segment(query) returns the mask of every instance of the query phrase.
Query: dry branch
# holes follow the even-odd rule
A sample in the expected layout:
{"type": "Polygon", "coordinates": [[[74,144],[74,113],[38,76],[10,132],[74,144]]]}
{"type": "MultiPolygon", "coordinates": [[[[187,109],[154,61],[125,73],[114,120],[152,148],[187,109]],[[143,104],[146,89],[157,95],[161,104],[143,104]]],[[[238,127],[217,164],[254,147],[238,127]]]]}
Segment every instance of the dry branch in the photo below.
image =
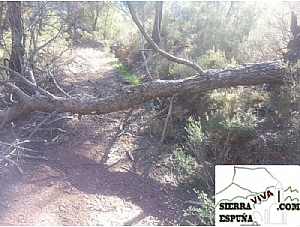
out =
{"type": "Polygon", "coordinates": [[[120,167],[123,169],[134,174],[141,180],[146,183],[148,183],[148,181],[142,176],[136,172],[132,170],[125,167],[120,167]]]}
{"type": "Polygon", "coordinates": [[[175,93],[172,97],[170,101],[170,104],[167,116],[165,122],[162,134],[161,139],[159,143],[159,144],[163,144],[162,143],[165,137],[165,134],[168,122],[172,114],[173,104],[174,99],[178,94],[179,93],[175,93]]]}
{"type": "Polygon", "coordinates": [[[134,8],[133,10],[132,2],[127,2],[129,10],[131,14],[133,20],[139,29],[140,31],[147,41],[152,47],[152,48],[162,56],[169,60],[179,64],[183,64],[194,69],[195,70],[200,74],[204,74],[205,72],[202,68],[195,63],[182,58],[179,58],[172,55],[159,48],[158,46],[153,40],[147,33],[144,29],[137,17],[134,8]]]}
{"type": "MultiPolygon", "coordinates": [[[[57,97],[53,95],[41,96],[23,96],[16,106],[0,111],[0,122],[9,121],[22,115],[36,111],[62,113],[67,112],[85,115],[99,115],[129,109],[157,97],[171,97],[174,93],[178,92],[182,93],[188,91],[203,93],[213,89],[230,87],[255,85],[267,83],[271,84],[278,83],[284,83],[286,70],[283,66],[280,61],[268,61],[264,62],[250,64],[219,70],[208,72],[203,76],[195,76],[184,79],[176,80],[157,80],[138,85],[129,89],[122,94],[102,99],[76,98],[71,98],[57,97]]],[[[7,69],[0,65],[0,69],[7,69]]]]}
{"type": "Polygon", "coordinates": [[[2,159],[9,162],[11,165],[16,166],[18,170],[19,170],[21,174],[25,174],[24,173],[22,169],[19,165],[19,164],[9,158],[8,158],[5,156],[0,154],[0,159],[2,159]]]}
{"type": "Polygon", "coordinates": [[[52,79],[55,86],[59,91],[67,97],[70,98],[72,98],[69,94],[64,91],[58,84],[55,78],[49,69],[48,74],[52,79]]]}
{"type": "Polygon", "coordinates": [[[42,125],[50,118],[54,115],[56,111],[54,111],[51,113],[44,119],[39,123],[33,132],[29,135],[28,140],[32,139],[31,138],[42,125]]]}
{"type": "Polygon", "coordinates": [[[10,73],[14,76],[21,80],[23,83],[34,91],[37,91],[43,95],[44,95],[50,98],[55,98],[55,96],[42,88],[36,85],[32,82],[26,79],[24,76],[17,72],[5,66],[1,65],[0,66],[0,70],[4,70],[9,72],[10,73]]]}
{"type": "Polygon", "coordinates": [[[19,145],[23,143],[32,142],[31,140],[27,140],[20,142],[16,143],[12,143],[12,144],[0,141],[0,145],[2,145],[7,146],[11,148],[12,147],[20,149],[26,151],[28,151],[36,153],[41,153],[41,151],[38,151],[23,147],[19,146],[19,145]]]}

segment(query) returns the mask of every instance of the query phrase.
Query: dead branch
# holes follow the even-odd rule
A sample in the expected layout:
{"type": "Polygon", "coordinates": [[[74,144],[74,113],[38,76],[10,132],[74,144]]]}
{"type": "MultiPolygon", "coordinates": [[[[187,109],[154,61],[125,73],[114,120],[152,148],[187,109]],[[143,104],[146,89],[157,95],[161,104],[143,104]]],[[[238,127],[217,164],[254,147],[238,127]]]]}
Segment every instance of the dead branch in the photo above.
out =
{"type": "Polygon", "coordinates": [[[48,125],[60,120],[67,119],[71,119],[75,118],[72,116],[62,116],[60,117],[59,117],[49,122],[45,123],[45,125],[48,125]]]}
{"type": "Polygon", "coordinates": [[[70,98],[72,98],[69,94],[64,91],[58,84],[56,80],[50,70],[49,69],[48,73],[52,79],[55,86],[59,91],[67,97],[70,98]]]}
{"type": "MultiPolygon", "coordinates": [[[[145,44],[144,36],[142,34],[141,41],[141,53],[144,63],[146,71],[151,80],[153,80],[153,78],[151,74],[149,69],[147,60],[144,52],[145,44]]],[[[143,5],[142,11],[143,9],[142,17],[143,19],[142,19],[144,23],[144,7],[143,5]]]]}
{"type": "MultiPolygon", "coordinates": [[[[205,76],[195,76],[184,79],[176,80],[157,80],[141,84],[128,89],[121,94],[101,99],[77,98],[71,98],[58,97],[53,95],[41,88],[35,86],[28,81],[33,88],[39,90],[41,94],[48,94],[44,96],[34,96],[30,97],[22,94],[18,104],[6,109],[0,110],[0,122],[9,121],[20,116],[37,111],[46,112],[50,113],[54,111],[61,113],[67,112],[85,115],[99,115],[128,109],[146,102],[157,97],[170,97],[177,92],[183,93],[189,91],[196,93],[203,93],[213,89],[230,87],[255,85],[267,83],[271,84],[278,83],[284,83],[286,68],[280,61],[266,61],[266,62],[247,64],[221,70],[208,71],[205,76]]],[[[12,71],[24,80],[27,80],[23,76],[4,66],[0,66],[0,69],[12,71]]]]}
{"type": "Polygon", "coordinates": [[[17,72],[5,66],[1,65],[0,66],[0,70],[4,70],[9,72],[13,75],[15,76],[23,82],[23,83],[34,91],[36,91],[35,90],[39,92],[43,95],[49,98],[55,98],[55,96],[42,88],[36,85],[30,81],[25,78],[24,76],[17,72]]]}
{"type": "Polygon", "coordinates": [[[145,179],[143,178],[145,177],[143,177],[139,174],[132,170],[125,167],[120,167],[123,169],[134,174],[141,180],[146,183],[147,183],[149,182],[145,179]]]}
{"type": "Polygon", "coordinates": [[[165,122],[162,134],[161,139],[159,143],[159,145],[163,142],[165,135],[166,130],[168,123],[169,120],[172,114],[173,104],[174,99],[178,94],[179,93],[175,93],[172,97],[171,99],[169,108],[167,116],[165,122]]]}
{"type": "Polygon", "coordinates": [[[9,162],[12,166],[16,166],[18,170],[19,170],[21,174],[24,174],[24,172],[20,166],[19,165],[19,164],[3,155],[0,154],[0,158],[4,160],[9,162]]]}
{"type": "Polygon", "coordinates": [[[46,157],[42,156],[36,156],[24,154],[19,154],[18,156],[25,158],[33,159],[38,160],[43,160],[48,161],[48,159],[46,157]]]}
{"type": "Polygon", "coordinates": [[[59,30],[58,28],[58,33],[50,39],[40,46],[38,47],[35,46],[34,50],[32,51],[30,55],[30,59],[32,60],[37,53],[42,49],[48,45],[61,35],[62,31],[61,33],[63,26],[63,24],[61,24],[59,30]]]}
{"type": "MultiPolygon", "coordinates": [[[[27,148],[19,146],[19,144],[22,144],[20,143],[12,143],[12,144],[0,141],[0,143],[1,145],[13,147],[27,151],[28,151],[36,153],[40,153],[42,152],[38,151],[27,148]]],[[[24,140],[27,142],[31,142],[31,140],[24,140]]]]}
{"type": "Polygon", "coordinates": [[[44,119],[39,123],[33,132],[29,135],[28,140],[32,139],[31,138],[42,125],[57,112],[55,111],[54,111],[51,113],[44,119]]]}
{"type": "Polygon", "coordinates": [[[0,85],[1,85],[11,88],[12,92],[16,94],[19,98],[28,98],[31,96],[29,96],[25,93],[18,87],[12,82],[9,80],[0,80],[0,85]]]}
{"type": "Polygon", "coordinates": [[[147,41],[152,47],[152,48],[162,56],[171,61],[175,62],[179,64],[183,64],[194,69],[195,70],[200,74],[205,74],[205,71],[199,66],[195,63],[182,58],[178,58],[164,51],[160,48],[158,46],[153,40],[146,32],[138,19],[136,15],[136,13],[134,9],[133,10],[132,2],[128,1],[127,4],[133,20],[147,41]]]}
{"type": "Polygon", "coordinates": [[[130,109],[130,110],[126,115],[122,121],[121,119],[121,122],[119,126],[120,131],[123,132],[124,132],[125,127],[129,118],[132,114],[135,109],[137,109],[138,106],[136,106],[130,109]]]}

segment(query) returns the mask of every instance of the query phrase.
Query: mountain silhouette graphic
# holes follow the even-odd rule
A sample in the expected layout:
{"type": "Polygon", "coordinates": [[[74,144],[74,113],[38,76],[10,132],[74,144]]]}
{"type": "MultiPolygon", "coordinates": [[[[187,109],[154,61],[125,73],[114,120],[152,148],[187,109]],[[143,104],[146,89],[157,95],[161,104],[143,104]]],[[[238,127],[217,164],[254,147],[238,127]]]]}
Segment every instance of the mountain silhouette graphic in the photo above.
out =
{"type": "Polygon", "coordinates": [[[281,185],[279,181],[264,167],[253,167],[253,168],[234,166],[234,173],[232,178],[232,182],[229,183],[227,187],[216,193],[222,196],[222,198],[226,198],[230,201],[234,202],[238,197],[239,201],[242,199],[248,200],[250,196],[254,196],[260,193],[262,193],[269,189],[272,191],[277,185],[281,185]]]}

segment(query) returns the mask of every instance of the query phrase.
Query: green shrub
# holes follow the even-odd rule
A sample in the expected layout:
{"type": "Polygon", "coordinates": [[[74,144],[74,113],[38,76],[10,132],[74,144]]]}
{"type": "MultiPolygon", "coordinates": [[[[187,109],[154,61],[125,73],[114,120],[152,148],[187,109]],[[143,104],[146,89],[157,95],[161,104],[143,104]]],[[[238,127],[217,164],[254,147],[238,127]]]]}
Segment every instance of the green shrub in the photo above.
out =
{"type": "Polygon", "coordinates": [[[236,65],[236,61],[232,58],[231,60],[226,59],[224,51],[216,50],[218,51],[212,50],[208,50],[205,55],[200,56],[197,60],[197,64],[205,69],[219,69],[233,65],[236,65]]]}
{"type": "Polygon", "coordinates": [[[203,186],[212,192],[214,183],[214,166],[218,164],[224,164],[228,163],[229,157],[233,158],[239,155],[243,156],[245,144],[254,139],[257,135],[256,130],[257,124],[262,121],[252,109],[253,103],[262,102],[263,97],[265,99],[264,104],[267,103],[267,97],[262,96],[260,97],[247,90],[242,91],[238,89],[234,90],[224,89],[220,89],[206,94],[206,102],[207,110],[205,115],[201,118],[189,117],[185,126],[186,138],[186,144],[189,149],[178,149],[177,147],[173,153],[173,162],[177,168],[174,172],[181,183],[185,182],[191,185],[196,183],[203,186]]]}
{"type": "Polygon", "coordinates": [[[209,141],[209,139],[202,129],[200,117],[196,120],[190,116],[188,119],[188,123],[185,129],[187,133],[187,142],[189,149],[189,153],[194,159],[196,163],[195,166],[195,170],[196,174],[192,180],[199,185],[196,186],[202,186],[211,192],[215,191],[214,190],[214,166],[208,161],[207,152],[206,148],[209,141]]]}
{"type": "Polygon", "coordinates": [[[206,139],[204,132],[203,134],[200,118],[197,120],[191,117],[188,118],[188,123],[185,129],[188,134],[187,139],[188,137],[188,144],[193,153],[196,155],[197,160],[199,163],[203,163],[206,159],[205,148],[205,143],[204,143],[206,139]]]}
{"type": "Polygon", "coordinates": [[[242,131],[252,130],[257,124],[258,120],[257,116],[252,113],[253,100],[250,98],[248,98],[251,93],[244,92],[240,92],[237,90],[220,89],[213,91],[209,94],[209,101],[208,99],[209,106],[209,110],[206,115],[206,121],[203,126],[205,131],[209,132],[218,131],[220,128],[225,129],[229,129],[232,131],[238,131],[239,134],[242,131]],[[213,130],[219,126],[219,129],[213,130]]]}
{"type": "Polygon", "coordinates": [[[122,62],[117,61],[115,64],[115,68],[120,72],[123,78],[123,82],[127,84],[135,86],[136,85],[140,84],[140,80],[139,79],[135,74],[131,73],[128,67],[121,63],[122,62]]]}
{"type": "Polygon", "coordinates": [[[169,71],[172,80],[173,79],[181,79],[193,76],[196,74],[195,70],[187,66],[181,64],[173,63],[170,68],[169,71]]]}
{"type": "Polygon", "coordinates": [[[190,222],[191,225],[198,225],[196,226],[203,225],[214,225],[215,223],[215,208],[214,197],[209,198],[207,194],[202,191],[199,191],[194,189],[194,190],[198,196],[198,201],[203,201],[203,203],[200,207],[190,206],[185,210],[184,211],[184,216],[191,216],[195,217],[196,220],[194,222],[190,222]]]}
{"type": "Polygon", "coordinates": [[[180,148],[175,148],[171,157],[172,169],[177,181],[184,184],[189,184],[187,185],[193,184],[197,177],[197,174],[195,166],[196,166],[196,162],[193,157],[185,152],[180,148]]]}

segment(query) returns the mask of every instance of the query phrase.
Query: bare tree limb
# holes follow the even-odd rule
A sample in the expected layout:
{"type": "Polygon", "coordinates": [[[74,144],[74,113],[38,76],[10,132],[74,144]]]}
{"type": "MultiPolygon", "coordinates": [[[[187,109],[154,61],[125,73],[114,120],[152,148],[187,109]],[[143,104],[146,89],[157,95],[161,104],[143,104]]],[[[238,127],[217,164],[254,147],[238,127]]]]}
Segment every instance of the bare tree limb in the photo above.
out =
{"type": "Polygon", "coordinates": [[[16,148],[26,151],[28,151],[36,153],[41,153],[41,151],[34,150],[27,148],[19,146],[21,144],[27,142],[33,142],[30,140],[26,140],[18,143],[10,143],[12,144],[0,141],[0,145],[2,145],[16,148]]]}
{"type": "Polygon", "coordinates": [[[51,113],[44,119],[39,123],[33,132],[29,135],[28,140],[32,139],[31,138],[42,125],[57,112],[55,110],[51,113]]]}
{"type": "Polygon", "coordinates": [[[58,84],[55,78],[51,72],[51,70],[49,70],[48,73],[52,79],[55,86],[59,91],[67,97],[70,98],[72,98],[69,94],[64,91],[58,84]]]}
{"type": "MultiPolygon", "coordinates": [[[[32,83],[36,86],[37,86],[36,80],[34,74],[33,75],[33,71],[30,67],[29,72],[29,78],[32,83]]],[[[35,89],[35,94],[38,95],[40,95],[40,93],[36,90],[35,89]]]]}
{"type": "Polygon", "coordinates": [[[139,21],[137,17],[134,8],[133,10],[132,2],[127,2],[129,10],[131,14],[132,18],[134,22],[137,26],[147,41],[152,47],[152,48],[162,56],[171,61],[175,62],[179,64],[183,64],[194,69],[195,70],[200,74],[205,74],[205,71],[199,66],[195,63],[182,58],[178,58],[160,49],[150,36],[148,35],[139,21]]]}
{"type": "Polygon", "coordinates": [[[163,144],[162,143],[165,137],[166,127],[167,129],[168,122],[171,116],[173,108],[173,103],[174,99],[178,94],[179,93],[175,93],[172,97],[170,101],[170,104],[167,116],[165,122],[162,134],[161,139],[159,143],[159,144],[163,144]]]}
{"type": "Polygon", "coordinates": [[[12,164],[12,165],[17,167],[17,169],[21,172],[19,173],[24,174],[24,172],[21,168],[18,163],[17,163],[11,159],[6,157],[6,156],[0,154],[0,159],[2,159],[7,161],[12,164]]]}
{"type": "MultiPolygon", "coordinates": [[[[144,47],[145,49],[145,43],[144,39],[145,39],[143,35],[142,34],[141,41],[141,53],[144,63],[146,71],[151,80],[153,80],[153,78],[151,74],[149,69],[147,60],[145,54],[144,47]]],[[[144,23],[144,5],[142,9],[143,10],[142,15],[142,19],[144,23]]]]}
{"type": "Polygon", "coordinates": [[[43,95],[44,95],[49,98],[53,98],[57,97],[47,91],[36,85],[32,82],[26,79],[24,76],[17,72],[5,66],[1,65],[0,66],[0,70],[4,70],[9,72],[13,75],[20,79],[24,84],[33,90],[35,90],[39,92],[43,95]]]}
{"type": "Polygon", "coordinates": [[[30,56],[30,62],[33,62],[33,59],[36,54],[42,49],[48,45],[61,35],[62,32],[61,31],[63,27],[63,24],[61,24],[59,30],[58,28],[58,33],[53,37],[40,46],[38,48],[35,44],[34,46],[34,50],[31,51],[30,56]]]}
{"type": "Polygon", "coordinates": [[[56,110],[57,113],[70,112],[84,115],[88,115],[92,114],[97,115],[129,109],[137,105],[139,105],[157,97],[170,97],[177,92],[183,93],[188,91],[192,91],[196,93],[203,93],[213,89],[240,86],[257,85],[267,83],[271,84],[278,83],[284,83],[286,70],[283,66],[280,61],[266,61],[268,62],[255,63],[234,67],[219,71],[218,70],[207,72],[207,76],[195,76],[184,79],[176,80],[157,80],[138,85],[128,89],[122,94],[102,99],[74,98],[73,99],[61,97],[57,97],[53,95],[49,96],[43,96],[23,97],[14,107],[0,111],[0,122],[9,121],[22,115],[36,111],[46,112],[50,113],[56,110]]]}
{"type": "Polygon", "coordinates": [[[7,86],[5,87],[9,87],[11,88],[13,93],[14,93],[20,98],[27,98],[31,97],[29,96],[25,93],[18,87],[13,83],[7,80],[0,80],[0,85],[7,86]]]}

